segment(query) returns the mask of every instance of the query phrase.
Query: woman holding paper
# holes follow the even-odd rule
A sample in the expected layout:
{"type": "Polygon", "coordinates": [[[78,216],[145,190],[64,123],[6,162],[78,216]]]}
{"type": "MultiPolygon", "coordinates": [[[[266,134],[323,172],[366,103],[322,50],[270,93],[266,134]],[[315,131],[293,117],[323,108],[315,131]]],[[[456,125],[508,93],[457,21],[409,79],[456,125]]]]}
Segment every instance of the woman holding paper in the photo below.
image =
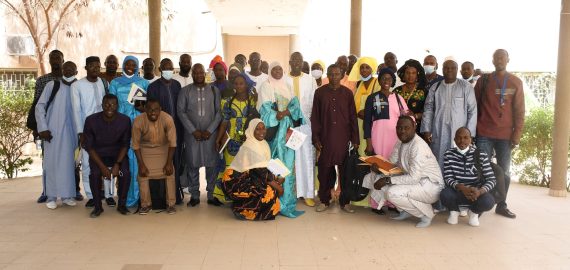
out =
{"type": "Polygon", "coordinates": [[[280,210],[280,203],[277,197],[283,194],[282,184],[284,179],[280,177],[276,177],[272,172],[267,169],[271,156],[271,151],[268,143],[264,140],[266,132],[265,125],[259,118],[251,120],[245,134],[246,140],[233,160],[229,168],[226,170],[222,179],[222,188],[224,192],[232,201],[232,211],[238,219],[249,220],[273,220],[280,210]]]}
{"type": "MultiPolygon", "coordinates": [[[[267,128],[277,129],[274,137],[269,143],[271,150],[271,158],[278,159],[284,163],[291,172],[295,163],[295,150],[286,146],[289,129],[304,123],[305,121],[302,115],[298,98],[295,95],[290,85],[286,83],[283,77],[283,67],[277,62],[272,62],[269,67],[270,75],[267,80],[261,84],[259,92],[259,99],[257,105],[262,120],[267,128]]],[[[296,210],[297,197],[295,191],[295,176],[291,174],[285,178],[283,186],[284,192],[280,198],[281,208],[281,214],[288,217],[295,218],[305,212],[296,210]]]]}
{"type": "MultiPolygon", "coordinates": [[[[109,93],[116,95],[118,99],[118,112],[127,116],[131,119],[131,124],[141,112],[135,108],[135,104],[133,96],[136,93],[146,92],[147,88],[149,84],[147,80],[139,76],[139,68],[138,59],[133,56],[126,56],[122,66],[123,72],[122,76],[112,80],[109,86],[109,93]]],[[[133,150],[130,147],[128,151],[129,167],[131,175],[131,180],[127,200],[127,207],[132,207],[138,204],[139,198],[139,189],[137,180],[138,172],[138,167],[136,158],[133,150]]]]}

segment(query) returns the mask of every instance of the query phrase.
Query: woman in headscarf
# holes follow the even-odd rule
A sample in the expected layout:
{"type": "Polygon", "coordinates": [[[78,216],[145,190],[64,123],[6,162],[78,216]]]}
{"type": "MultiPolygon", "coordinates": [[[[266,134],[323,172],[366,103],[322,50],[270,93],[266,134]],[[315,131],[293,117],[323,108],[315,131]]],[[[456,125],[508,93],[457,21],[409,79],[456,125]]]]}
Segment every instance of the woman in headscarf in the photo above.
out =
{"type": "Polygon", "coordinates": [[[232,201],[232,211],[238,219],[247,220],[273,220],[280,210],[280,203],[278,199],[279,195],[283,194],[282,184],[284,179],[276,176],[267,169],[268,162],[271,158],[271,151],[268,143],[264,140],[266,132],[265,126],[261,119],[256,118],[250,121],[249,125],[245,133],[246,139],[230,166],[225,172],[221,184],[223,191],[232,201]]]}
{"type": "Polygon", "coordinates": [[[411,59],[406,61],[404,65],[398,69],[397,74],[405,84],[396,88],[395,91],[404,98],[408,107],[416,120],[417,129],[415,133],[419,134],[424,107],[425,100],[427,96],[427,92],[425,88],[426,80],[425,73],[423,67],[418,60],[411,59]]]}
{"type": "MultiPolygon", "coordinates": [[[[234,84],[232,88],[233,96],[221,100],[222,121],[218,130],[216,141],[216,148],[219,152],[229,138],[229,140],[223,151],[223,159],[222,163],[223,169],[220,169],[219,179],[222,178],[225,168],[231,164],[235,156],[246,139],[245,133],[248,119],[259,118],[256,108],[256,102],[248,90],[252,86],[253,82],[244,74],[239,74],[234,80],[234,84]]],[[[215,190],[214,194],[220,201],[224,202],[228,201],[224,195],[215,190]]]]}
{"type": "MultiPolygon", "coordinates": [[[[268,137],[273,134],[273,138],[268,138],[272,154],[272,158],[281,160],[287,167],[289,171],[293,172],[295,160],[295,151],[285,146],[287,138],[290,133],[289,129],[304,124],[305,120],[303,118],[298,98],[295,95],[290,85],[288,85],[283,77],[283,67],[277,62],[272,62],[269,67],[269,75],[267,80],[261,84],[259,91],[259,99],[257,106],[263,121],[268,130],[268,137]]],[[[305,213],[296,209],[297,198],[295,190],[295,177],[292,172],[286,177],[283,186],[284,192],[280,199],[282,215],[293,218],[305,213]]]]}
{"type": "MultiPolygon", "coordinates": [[[[139,63],[137,58],[129,55],[124,59],[122,67],[123,72],[122,76],[112,80],[109,86],[109,93],[116,95],[118,99],[118,112],[130,117],[132,123],[137,116],[143,111],[143,104],[128,98],[132,89],[138,88],[144,91],[145,97],[149,82],[145,79],[139,76],[139,63]]],[[[131,175],[131,183],[129,189],[127,200],[127,207],[131,207],[136,206],[139,200],[139,190],[137,178],[138,174],[138,166],[135,154],[131,147],[128,151],[129,168],[131,175]]]]}
{"type": "Polygon", "coordinates": [[[363,128],[364,112],[366,100],[368,96],[379,91],[380,90],[380,86],[377,80],[378,79],[372,76],[376,73],[377,63],[376,59],[371,57],[361,57],[354,65],[349,75],[348,81],[357,82],[354,97],[358,120],[360,142],[358,151],[359,155],[364,156],[365,154],[366,144],[363,135],[364,135],[363,128]]]}
{"type": "Polygon", "coordinates": [[[209,67],[213,72],[215,79],[212,83],[220,92],[222,99],[230,97],[234,94],[232,86],[227,78],[228,69],[225,63],[219,55],[217,55],[210,61],[209,67]]]}

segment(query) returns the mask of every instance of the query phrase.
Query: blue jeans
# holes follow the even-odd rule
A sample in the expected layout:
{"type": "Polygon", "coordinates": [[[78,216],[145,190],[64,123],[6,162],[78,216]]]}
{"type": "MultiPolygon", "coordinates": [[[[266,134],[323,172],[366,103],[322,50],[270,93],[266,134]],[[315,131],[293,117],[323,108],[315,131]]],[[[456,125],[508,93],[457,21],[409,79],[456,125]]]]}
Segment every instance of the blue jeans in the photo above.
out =
{"type": "Polygon", "coordinates": [[[454,189],[450,187],[446,187],[440,194],[440,199],[441,203],[445,206],[451,211],[459,211],[459,205],[468,205],[470,210],[475,213],[480,214],[484,212],[488,211],[493,208],[495,202],[493,197],[490,193],[486,193],[480,196],[477,200],[473,202],[468,200],[463,193],[454,189]]]}
{"type": "Polygon", "coordinates": [[[485,152],[490,158],[495,157],[498,165],[504,170],[505,175],[505,201],[501,202],[497,202],[497,207],[507,207],[506,198],[510,184],[511,179],[510,178],[511,149],[511,144],[510,140],[496,139],[485,137],[477,137],[476,145],[480,150],[485,152]]]}

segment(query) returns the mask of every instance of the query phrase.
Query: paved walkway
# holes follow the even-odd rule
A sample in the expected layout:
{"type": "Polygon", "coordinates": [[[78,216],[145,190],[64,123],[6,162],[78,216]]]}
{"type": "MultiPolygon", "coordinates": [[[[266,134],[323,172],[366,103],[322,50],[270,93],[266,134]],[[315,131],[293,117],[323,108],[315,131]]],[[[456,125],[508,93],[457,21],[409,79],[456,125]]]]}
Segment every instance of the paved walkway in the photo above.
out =
{"type": "Polygon", "coordinates": [[[300,203],[298,207],[308,212],[296,219],[281,217],[271,222],[246,222],[235,220],[229,209],[208,206],[204,201],[196,208],[179,207],[176,215],[170,216],[165,213],[152,213],[147,216],[132,215],[125,217],[107,207],[99,219],[89,219],[90,210],[85,208],[82,203],[75,207],[61,207],[51,211],[43,204],[34,203],[41,189],[39,177],[0,181],[0,269],[92,269],[103,270],[128,269],[357,269],[570,269],[570,199],[547,197],[547,189],[512,184],[510,196],[510,207],[518,216],[515,221],[490,213],[481,217],[481,227],[475,228],[468,226],[466,218],[461,218],[460,224],[453,226],[444,223],[448,215],[438,215],[430,228],[416,229],[413,221],[398,222],[372,213],[367,209],[359,208],[355,214],[340,212],[337,207],[325,213],[318,213],[300,203]]]}

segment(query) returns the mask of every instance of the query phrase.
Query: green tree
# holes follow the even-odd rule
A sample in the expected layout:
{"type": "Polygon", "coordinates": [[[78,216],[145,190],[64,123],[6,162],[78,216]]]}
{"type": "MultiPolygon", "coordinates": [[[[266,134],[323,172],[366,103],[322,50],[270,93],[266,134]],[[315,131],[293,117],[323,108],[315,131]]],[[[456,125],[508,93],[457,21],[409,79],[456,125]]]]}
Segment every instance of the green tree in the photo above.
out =
{"type": "Polygon", "coordinates": [[[514,152],[513,161],[515,165],[521,166],[519,173],[520,183],[545,187],[549,187],[551,178],[550,171],[552,163],[551,161],[552,155],[552,132],[554,121],[554,112],[552,107],[534,108],[525,120],[525,124],[519,148],[514,152]]]}
{"type": "Polygon", "coordinates": [[[28,89],[21,91],[5,91],[0,89],[0,116],[0,173],[10,178],[17,177],[18,172],[28,171],[26,166],[32,163],[32,159],[28,157],[24,159],[22,149],[25,144],[31,142],[31,131],[26,126],[26,120],[27,114],[32,102],[33,96],[33,89],[28,89]]]}

